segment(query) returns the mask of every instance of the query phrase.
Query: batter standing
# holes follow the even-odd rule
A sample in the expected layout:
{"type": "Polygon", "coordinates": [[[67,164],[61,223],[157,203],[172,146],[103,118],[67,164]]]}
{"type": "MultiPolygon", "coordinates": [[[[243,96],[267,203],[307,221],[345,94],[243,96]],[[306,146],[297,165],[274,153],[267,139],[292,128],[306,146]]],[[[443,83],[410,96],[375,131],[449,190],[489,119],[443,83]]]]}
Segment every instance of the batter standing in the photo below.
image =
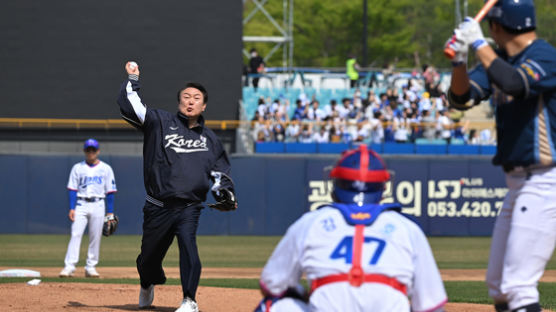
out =
{"type": "Polygon", "coordinates": [[[113,170],[109,165],[98,159],[100,151],[98,142],[94,139],[88,139],[84,144],[85,160],[74,165],[71,170],[67,187],[69,196],[70,208],[68,216],[72,223],[70,240],[65,259],[65,268],[60,272],[59,277],[70,277],[74,275],[75,267],[78,262],[81,240],[87,224],[89,228],[89,245],[85,269],[85,277],[100,277],[95,268],[99,260],[99,253],[106,207],[106,216],[113,215],[114,194],[117,190],[113,170]]]}
{"type": "Polygon", "coordinates": [[[139,68],[128,62],[126,68],[129,79],[122,84],[118,101],[123,118],[143,132],[144,183],[147,195],[143,211],[143,232],[141,250],[136,262],[141,284],[139,307],[144,308],[152,304],[154,296],[154,285],[165,283],[166,279],[162,266],[162,261],[175,236],[178,240],[183,301],[177,312],[198,312],[198,307],[195,298],[201,271],[201,266],[196,243],[196,232],[202,208],[212,179],[214,183],[213,194],[218,201],[218,190],[227,190],[226,193],[233,194],[233,187],[231,179],[221,179],[222,176],[230,177],[230,163],[221,143],[215,134],[209,129],[205,127],[202,112],[206,109],[208,94],[205,88],[197,83],[189,83],[177,93],[178,113],[171,113],[163,110],[146,107],[139,96],[139,68]]]}
{"type": "Polygon", "coordinates": [[[490,33],[499,48],[495,51],[486,43],[479,24],[469,17],[454,32],[457,40],[447,44],[456,51],[456,61],[453,68],[449,98],[451,105],[459,109],[467,109],[490,97],[496,108],[497,151],[492,164],[501,166],[505,173],[507,185],[509,189],[494,227],[486,280],[497,311],[541,311],[537,284],[553,252],[556,241],[556,131],[556,49],[536,36],[535,8],[532,0],[501,0],[487,14],[490,33]],[[471,46],[481,63],[467,74],[465,63],[467,46],[471,46]]]}
{"type": "Polygon", "coordinates": [[[382,160],[376,153],[361,144],[358,150],[347,151],[329,175],[333,179],[332,204],[322,206],[315,211],[306,213],[289,228],[269,259],[262,272],[260,283],[264,298],[256,311],[264,312],[325,311],[349,312],[369,311],[378,312],[407,311],[442,311],[447,299],[440,275],[425,235],[415,223],[400,213],[402,207],[398,204],[379,204],[386,183],[391,177],[382,160]],[[306,296],[298,291],[301,274],[305,274],[311,286],[308,303],[301,299],[306,296]]]}

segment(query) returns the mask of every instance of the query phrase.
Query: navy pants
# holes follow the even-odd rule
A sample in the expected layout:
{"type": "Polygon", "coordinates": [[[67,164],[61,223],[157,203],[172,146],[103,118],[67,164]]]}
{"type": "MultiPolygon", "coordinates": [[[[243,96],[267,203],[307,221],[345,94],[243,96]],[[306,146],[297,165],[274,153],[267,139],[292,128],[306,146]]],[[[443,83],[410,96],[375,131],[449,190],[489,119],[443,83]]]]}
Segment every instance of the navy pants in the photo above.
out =
{"type": "Polygon", "coordinates": [[[162,208],[147,201],[143,209],[143,231],[141,251],[136,261],[141,283],[141,287],[146,288],[152,285],[165,283],[166,279],[162,266],[163,259],[175,236],[178,238],[181,285],[184,297],[191,297],[194,301],[201,273],[201,264],[196,243],[196,233],[201,212],[203,206],[199,204],[187,206],[185,202],[165,202],[162,208]]]}

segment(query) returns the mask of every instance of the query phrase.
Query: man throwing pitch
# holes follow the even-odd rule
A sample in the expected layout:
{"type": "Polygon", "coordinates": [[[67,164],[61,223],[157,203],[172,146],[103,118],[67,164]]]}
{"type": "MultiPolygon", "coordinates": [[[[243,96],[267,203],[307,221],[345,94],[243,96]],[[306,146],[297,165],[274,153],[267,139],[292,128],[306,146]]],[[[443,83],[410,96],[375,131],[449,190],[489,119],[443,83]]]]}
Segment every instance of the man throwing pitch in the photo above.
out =
{"type": "Polygon", "coordinates": [[[333,183],[332,197],[334,202],[307,213],[290,226],[263,269],[260,282],[262,292],[265,297],[255,312],[285,312],[312,311],[361,312],[365,311],[382,312],[422,311],[435,312],[443,311],[447,298],[440,275],[427,240],[418,225],[400,213],[401,204],[379,204],[386,182],[391,178],[380,156],[363,144],[358,149],[346,151],[330,173],[333,183]],[[300,294],[298,284],[304,272],[312,288],[307,304],[303,301],[304,294],[300,294]]]}
{"type": "Polygon", "coordinates": [[[140,277],[141,288],[139,299],[139,308],[151,307],[154,297],[154,285],[165,283],[166,279],[162,266],[163,258],[176,235],[178,240],[180,263],[180,275],[184,300],[176,312],[199,312],[195,297],[201,271],[201,266],[196,243],[196,232],[201,212],[211,180],[213,183],[212,192],[218,203],[210,206],[220,210],[233,210],[237,208],[232,181],[230,176],[230,163],[220,141],[212,131],[205,127],[202,113],[205,109],[208,101],[208,93],[202,85],[197,83],[188,83],[177,92],[178,113],[171,113],[163,110],[146,107],[139,96],[139,67],[133,62],[128,62],[125,67],[128,77],[121,87],[118,103],[124,119],[143,132],[144,138],[143,156],[144,160],[144,183],[147,195],[143,211],[143,231],[141,251],[137,259],[137,267],[140,277]]]}
{"type": "Polygon", "coordinates": [[[552,253],[556,242],[556,103],[556,49],[536,36],[535,8],[532,0],[500,0],[487,14],[490,33],[499,48],[494,51],[486,42],[478,22],[468,17],[454,32],[455,40],[448,41],[447,46],[456,52],[449,95],[450,105],[463,111],[490,97],[496,107],[497,151],[492,163],[502,167],[506,175],[506,181],[509,189],[494,227],[486,280],[497,311],[541,311],[537,284],[552,253]],[[468,45],[475,52],[480,64],[468,73],[465,64],[468,45]]]}

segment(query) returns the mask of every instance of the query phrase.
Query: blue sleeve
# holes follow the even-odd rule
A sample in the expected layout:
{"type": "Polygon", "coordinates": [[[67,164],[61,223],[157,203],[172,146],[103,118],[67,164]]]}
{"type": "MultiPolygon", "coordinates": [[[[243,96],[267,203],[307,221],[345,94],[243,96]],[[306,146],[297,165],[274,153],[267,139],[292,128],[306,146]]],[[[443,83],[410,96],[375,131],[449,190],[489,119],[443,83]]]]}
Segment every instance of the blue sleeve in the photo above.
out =
{"type": "Polygon", "coordinates": [[[556,85],[556,52],[554,48],[544,42],[543,41],[526,51],[527,55],[520,59],[520,62],[515,65],[518,71],[521,75],[524,81],[526,89],[525,97],[535,96],[554,89],[556,85]]]}
{"type": "Polygon", "coordinates": [[[491,85],[486,72],[482,65],[478,65],[469,72],[470,86],[471,84],[470,93],[470,97],[475,100],[476,103],[486,99],[492,94],[491,85]]]}
{"type": "Polygon", "coordinates": [[[114,209],[114,193],[109,193],[108,195],[107,193],[105,199],[106,203],[106,213],[113,213],[114,209]]]}
{"type": "Polygon", "coordinates": [[[70,210],[74,210],[76,205],[77,197],[77,191],[73,190],[68,190],[68,196],[69,200],[70,210]]]}

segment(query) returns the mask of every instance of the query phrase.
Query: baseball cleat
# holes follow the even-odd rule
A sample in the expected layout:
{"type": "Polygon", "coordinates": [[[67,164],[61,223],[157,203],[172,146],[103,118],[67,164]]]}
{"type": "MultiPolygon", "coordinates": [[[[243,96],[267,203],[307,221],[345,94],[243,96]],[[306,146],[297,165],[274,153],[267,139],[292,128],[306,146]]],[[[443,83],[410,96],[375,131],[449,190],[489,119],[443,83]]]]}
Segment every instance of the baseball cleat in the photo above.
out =
{"type": "Polygon", "coordinates": [[[66,277],[73,277],[74,271],[74,270],[67,268],[65,268],[60,272],[59,277],[65,278],[66,277]]]}
{"type": "Polygon", "coordinates": [[[152,304],[154,297],[154,285],[150,285],[149,287],[145,289],[141,287],[140,291],[139,300],[139,307],[140,309],[150,307],[152,304]]]}
{"type": "Polygon", "coordinates": [[[188,297],[183,300],[181,306],[174,312],[199,312],[197,303],[193,300],[190,298],[188,297]]]}
{"type": "Polygon", "coordinates": [[[85,269],[85,277],[98,278],[100,277],[99,273],[97,272],[95,268],[90,268],[92,269],[85,269]]]}

